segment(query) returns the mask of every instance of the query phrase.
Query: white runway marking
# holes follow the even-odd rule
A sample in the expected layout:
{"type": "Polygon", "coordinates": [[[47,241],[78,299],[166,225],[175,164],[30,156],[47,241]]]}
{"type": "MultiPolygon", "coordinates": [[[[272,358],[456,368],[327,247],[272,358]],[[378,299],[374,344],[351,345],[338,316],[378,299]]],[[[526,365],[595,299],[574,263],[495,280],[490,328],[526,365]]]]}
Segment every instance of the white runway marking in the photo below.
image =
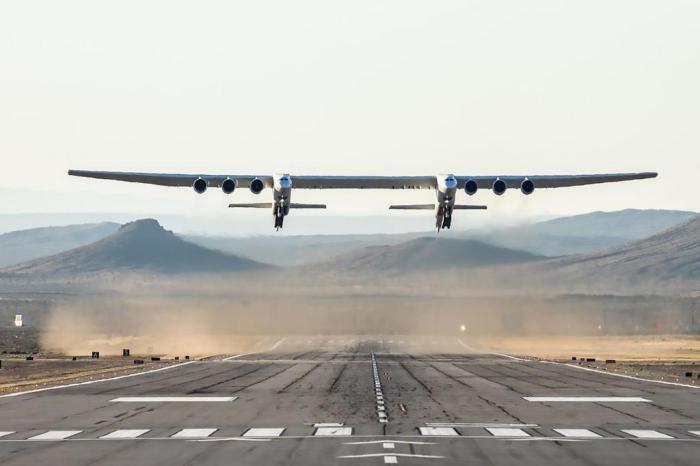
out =
{"type": "Polygon", "coordinates": [[[563,429],[565,428],[560,429],[554,428],[556,429],[552,429],[565,437],[582,438],[601,438],[601,436],[596,433],[591,431],[587,429],[563,429]]]}
{"type": "Polygon", "coordinates": [[[385,456],[384,459],[384,463],[387,464],[397,464],[398,462],[398,460],[396,456],[385,456]]]}
{"type": "Polygon", "coordinates": [[[489,353],[491,354],[505,358],[518,361],[525,362],[530,362],[530,360],[516,357],[505,354],[497,353],[489,353]]]}
{"type": "Polygon", "coordinates": [[[680,387],[696,389],[700,389],[700,386],[686,384],[674,382],[646,379],[638,377],[610,372],[571,364],[560,363],[552,361],[540,361],[541,363],[564,366],[569,368],[582,370],[615,377],[623,378],[636,381],[647,382],[680,387]]]}
{"type": "Polygon", "coordinates": [[[123,430],[117,430],[106,435],[99,437],[102,439],[130,439],[137,438],[149,432],[149,429],[125,429],[123,430]]]}
{"type": "Polygon", "coordinates": [[[460,436],[455,429],[451,427],[420,427],[419,430],[421,435],[428,436],[460,436]]]}
{"type": "Polygon", "coordinates": [[[560,397],[523,397],[526,401],[535,402],[599,402],[603,403],[624,402],[633,402],[637,403],[642,402],[647,403],[651,403],[651,400],[639,397],[604,397],[582,396],[564,396],[560,397]]]}
{"type": "Polygon", "coordinates": [[[700,431],[689,431],[689,433],[693,435],[698,436],[700,437],[700,431]]]}
{"type": "Polygon", "coordinates": [[[0,437],[4,437],[12,434],[16,432],[12,431],[0,431],[0,437]]]}
{"type": "Polygon", "coordinates": [[[378,454],[371,454],[353,455],[339,456],[338,459],[352,459],[369,458],[384,457],[382,458],[391,457],[396,458],[401,457],[410,458],[433,459],[444,459],[444,456],[425,455],[411,454],[399,454],[395,453],[389,454],[380,453],[378,454]]]}
{"type": "Polygon", "coordinates": [[[626,433],[640,439],[673,439],[673,437],[663,433],[652,430],[622,430],[622,432],[626,433]]]}
{"type": "Polygon", "coordinates": [[[344,425],[344,423],[315,423],[312,425],[316,428],[329,427],[343,427],[344,425]]]}
{"type": "Polygon", "coordinates": [[[314,433],[315,436],[351,436],[353,429],[350,427],[321,427],[316,429],[314,433]]]}
{"type": "Polygon", "coordinates": [[[276,437],[280,437],[285,430],[285,428],[251,428],[243,434],[243,437],[258,437],[267,438],[276,437]]]}
{"type": "MultiPolygon", "coordinates": [[[[391,440],[391,444],[423,445],[435,445],[435,442],[414,441],[406,440],[391,440]]],[[[387,440],[367,440],[369,441],[347,442],[343,443],[346,445],[362,445],[383,444],[387,442],[387,440]]]]}
{"type": "Polygon", "coordinates": [[[121,397],[110,400],[110,402],[121,403],[147,403],[151,402],[155,403],[160,402],[230,402],[235,401],[238,397],[201,397],[197,396],[189,397],[185,396],[173,397],[143,396],[145,397],[121,397]]]}
{"type": "Polygon", "coordinates": [[[118,380],[140,376],[186,366],[195,362],[196,361],[191,361],[182,363],[151,370],[109,378],[88,381],[70,384],[56,386],[44,388],[21,392],[0,395],[0,399],[42,392],[88,385],[118,380]]]}
{"type": "Polygon", "coordinates": [[[49,431],[42,434],[31,437],[27,440],[62,440],[76,435],[82,432],[81,430],[73,430],[63,431],[57,430],[55,431],[49,431]]]}
{"type": "Polygon", "coordinates": [[[463,427],[486,428],[490,427],[499,428],[504,428],[537,427],[540,425],[536,424],[505,423],[463,423],[458,422],[454,423],[426,423],[427,426],[432,427],[463,427]]]}
{"type": "MultiPolygon", "coordinates": [[[[224,361],[228,361],[237,359],[242,357],[260,353],[262,351],[256,351],[258,352],[253,352],[241,354],[221,359],[224,361]]],[[[285,337],[276,342],[268,351],[273,351],[279,347],[287,338],[285,337]]]]}
{"type": "Polygon", "coordinates": [[[387,443],[383,443],[383,448],[386,449],[395,449],[395,444],[391,442],[385,442],[387,443]]]}
{"type": "Polygon", "coordinates": [[[206,438],[214,433],[219,429],[213,428],[185,428],[171,436],[171,438],[182,438],[191,439],[202,438],[206,438]]]}
{"type": "Polygon", "coordinates": [[[526,432],[521,429],[513,428],[487,428],[486,430],[490,432],[493,436],[498,437],[520,437],[518,438],[527,437],[531,436],[526,432]]]}

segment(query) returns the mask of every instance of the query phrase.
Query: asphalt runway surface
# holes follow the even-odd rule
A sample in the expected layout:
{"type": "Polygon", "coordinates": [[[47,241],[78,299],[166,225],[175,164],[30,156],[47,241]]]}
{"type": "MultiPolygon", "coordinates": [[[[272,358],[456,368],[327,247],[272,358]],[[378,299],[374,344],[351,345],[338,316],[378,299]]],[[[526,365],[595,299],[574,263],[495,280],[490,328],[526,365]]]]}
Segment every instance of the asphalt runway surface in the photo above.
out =
{"type": "Polygon", "coordinates": [[[348,337],[298,337],[270,340],[260,352],[242,355],[223,355],[135,376],[0,398],[0,465],[285,465],[374,465],[382,464],[433,465],[700,465],[700,389],[636,380],[564,365],[473,351],[463,339],[415,337],[348,337]]]}

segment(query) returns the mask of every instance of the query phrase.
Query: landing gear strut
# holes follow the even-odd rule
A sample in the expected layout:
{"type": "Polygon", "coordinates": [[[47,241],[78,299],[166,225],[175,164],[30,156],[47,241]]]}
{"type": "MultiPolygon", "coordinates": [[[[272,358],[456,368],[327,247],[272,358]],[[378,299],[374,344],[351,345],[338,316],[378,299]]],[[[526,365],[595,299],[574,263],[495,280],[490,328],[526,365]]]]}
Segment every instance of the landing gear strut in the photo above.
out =
{"type": "Polygon", "coordinates": [[[450,229],[451,225],[452,213],[452,209],[444,206],[440,206],[437,213],[436,218],[436,225],[438,232],[442,229],[450,229]]]}
{"type": "Polygon", "coordinates": [[[273,213],[275,220],[274,227],[278,230],[283,228],[284,218],[289,212],[289,207],[281,204],[277,204],[274,209],[273,213]]]}

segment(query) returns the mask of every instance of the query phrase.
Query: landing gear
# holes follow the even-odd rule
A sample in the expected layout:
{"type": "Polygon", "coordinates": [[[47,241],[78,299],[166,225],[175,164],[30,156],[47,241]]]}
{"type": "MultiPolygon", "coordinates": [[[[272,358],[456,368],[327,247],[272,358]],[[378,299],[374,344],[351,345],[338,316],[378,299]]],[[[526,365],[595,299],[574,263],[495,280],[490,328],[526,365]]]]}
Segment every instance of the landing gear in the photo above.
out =
{"type": "Polygon", "coordinates": [[[436,227],[438,232],[442,229],[451,229],[452,209],[441,205],[438,209],[436,216],[436,227]]]}
{"type": "Polygon", "coordinates": [[[273,213],[275,220],[274,227],[278,230],[283,228],[284,218],[289,212],[289,207],[281,204],[277,204],[274,208],[273,213]]]}

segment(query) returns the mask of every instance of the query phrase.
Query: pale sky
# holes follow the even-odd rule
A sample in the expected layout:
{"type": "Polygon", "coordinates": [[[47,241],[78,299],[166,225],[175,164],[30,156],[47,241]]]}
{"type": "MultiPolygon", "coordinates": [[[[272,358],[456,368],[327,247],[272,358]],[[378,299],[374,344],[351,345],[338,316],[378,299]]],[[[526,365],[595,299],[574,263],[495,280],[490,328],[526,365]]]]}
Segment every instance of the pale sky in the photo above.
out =
{"type": "MultiPolygon", "coordinates": [[[[158,212],[189,215],[222,215],[222,223],[248,217],[264,225],[272,222],[267,212],[233,213],[224,208],[229,201],[268,201],[269,191],[257,197],[241,190],[229,197],[213,190],[200,197],[192,191],[70,178],[64,174],[70,168],[138,171],[267,174],[282,171],[299,174],[541,174],[638,171],[660,171],[658,180],[534,193],[528,200],[515,190],[499,198],[483,191],[470,200],[490,205],[491,211],[471,214],[492,218],[635,208],[700,209],[696,183],[700,160],[700,1],[469,1],[465,0],[241,1],[88,1],[7,1],[0,4],[0,213],[35,212],[158,212]]],[[[383,215],[390,203],[432,202],[431,192],[306,192],[294,192],[297,202],[328,202],[331,215],[383,215]]]]}

